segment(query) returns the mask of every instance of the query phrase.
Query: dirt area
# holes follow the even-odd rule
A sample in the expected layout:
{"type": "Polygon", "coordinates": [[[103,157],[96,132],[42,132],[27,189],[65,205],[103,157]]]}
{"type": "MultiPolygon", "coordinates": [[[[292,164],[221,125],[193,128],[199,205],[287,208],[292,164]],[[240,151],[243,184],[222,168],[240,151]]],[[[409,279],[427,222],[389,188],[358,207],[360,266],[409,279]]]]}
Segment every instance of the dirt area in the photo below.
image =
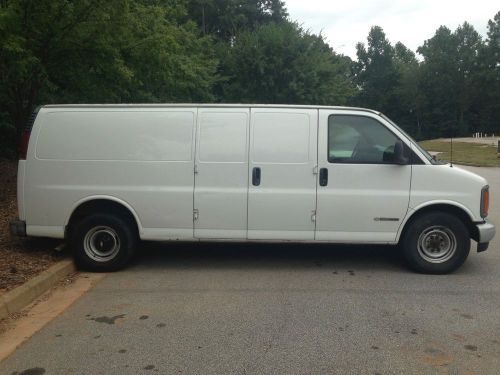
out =
{"type": "Polygon", "coordinates": [[[0,294],[1,294],[25,282],[38,274],[65,256],[65,254],[56,252],[54,249],[61,244],[61,240],[29,238],[18,238],[10,236],[9,225],[9,221],[15,219],[17,215],[16,180],[17,182],[17,162],[5,161],[0,161],[0,294]]]}

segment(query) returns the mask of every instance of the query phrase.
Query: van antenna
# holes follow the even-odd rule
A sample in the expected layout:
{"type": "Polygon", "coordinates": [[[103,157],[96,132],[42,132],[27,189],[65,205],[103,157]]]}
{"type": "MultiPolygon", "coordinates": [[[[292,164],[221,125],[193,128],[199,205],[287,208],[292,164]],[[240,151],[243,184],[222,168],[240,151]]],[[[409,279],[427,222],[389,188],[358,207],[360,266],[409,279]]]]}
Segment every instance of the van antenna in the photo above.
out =
{"type": "Polygon", "coordinates": [[[450,167],[453,167],[453,128],[451,132],[450,143],[450,167]]]}

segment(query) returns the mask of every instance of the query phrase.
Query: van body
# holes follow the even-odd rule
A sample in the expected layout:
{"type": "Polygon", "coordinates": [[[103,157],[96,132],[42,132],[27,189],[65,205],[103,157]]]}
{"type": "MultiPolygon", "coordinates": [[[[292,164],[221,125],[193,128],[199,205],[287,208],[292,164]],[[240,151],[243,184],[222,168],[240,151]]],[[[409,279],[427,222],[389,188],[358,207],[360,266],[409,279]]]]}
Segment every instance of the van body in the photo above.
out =
{"type": "Polygon", "coordinates": [[[459,167],[438,163],[412,139],[384,115],[372,110],[344,107],[265,105],[49,105],[39,108],[27,130],[30,134],[25,159],[18,162],[18,196],[19,220],[11,223],[12,232],[19,235],[65,238],[69,240],[80,265],[97,270],[109,270],[123,267],[132,254],[138,240],[166,241],[171,240],[195,241],[218,240],[253,241],[289,241],[401,245],[410,266],[421,272],[440,273],[450,272],[460,266],[468,255],[471,238],[478,243],[478,251],[485,250],[495,233],[495,226],[487,221],[489,194],[486,180],[459,167]]]}

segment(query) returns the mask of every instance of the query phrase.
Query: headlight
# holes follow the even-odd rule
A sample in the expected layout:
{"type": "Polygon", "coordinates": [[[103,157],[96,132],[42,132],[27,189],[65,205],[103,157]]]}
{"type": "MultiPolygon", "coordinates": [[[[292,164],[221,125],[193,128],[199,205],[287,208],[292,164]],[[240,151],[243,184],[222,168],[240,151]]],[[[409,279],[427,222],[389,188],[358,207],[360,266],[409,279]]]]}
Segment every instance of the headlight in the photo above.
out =
{"type": "Polygon", "coordinates": [[[489,186],[487,185],[482,188],[481,193],[480,210],[480,214],[482,218],[486,218],[488,216],[489,202],[489,186]]]}

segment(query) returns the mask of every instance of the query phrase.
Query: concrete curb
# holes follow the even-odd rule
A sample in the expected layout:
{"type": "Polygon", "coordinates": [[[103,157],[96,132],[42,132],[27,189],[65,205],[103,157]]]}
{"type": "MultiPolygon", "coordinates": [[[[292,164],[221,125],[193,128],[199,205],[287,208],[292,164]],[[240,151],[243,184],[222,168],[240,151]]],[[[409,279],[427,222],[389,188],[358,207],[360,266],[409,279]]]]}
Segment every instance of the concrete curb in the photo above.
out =
{"type": "Polygon", "coordinates": [[[72,260],[68,259],[59,262],[52,266],[24,284],[0,296],[0,319],[8,317],[8,315],[19,311],[32,302],[38,297],[52,287],[61,279],[71,273],[76,271],[76,268],[72,260]]]}

